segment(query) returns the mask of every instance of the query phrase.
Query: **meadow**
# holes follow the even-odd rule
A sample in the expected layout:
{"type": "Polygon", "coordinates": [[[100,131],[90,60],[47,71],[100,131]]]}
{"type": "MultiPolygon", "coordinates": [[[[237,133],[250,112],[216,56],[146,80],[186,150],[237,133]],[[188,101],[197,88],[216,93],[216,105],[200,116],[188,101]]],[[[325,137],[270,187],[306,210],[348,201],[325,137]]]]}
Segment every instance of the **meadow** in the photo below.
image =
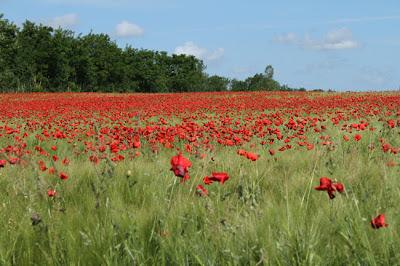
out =
{"type": "Polygon", "coordinates": [[[60,93],[0,94],[0,265],[400,265],[399,207],[400,197],[400,93],[225,92],[214,93],[140,94],[60,93]]]}

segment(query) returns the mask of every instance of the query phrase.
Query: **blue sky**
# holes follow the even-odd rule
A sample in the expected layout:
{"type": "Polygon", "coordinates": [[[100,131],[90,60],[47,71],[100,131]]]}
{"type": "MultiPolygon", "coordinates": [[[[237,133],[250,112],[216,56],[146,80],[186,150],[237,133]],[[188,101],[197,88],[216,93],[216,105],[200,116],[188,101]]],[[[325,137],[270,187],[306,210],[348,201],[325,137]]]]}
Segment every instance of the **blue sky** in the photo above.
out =
{"type": "Polygon", "coordinates": [[[173,53],[181,53],[192,54],[204,60],[207,66],[207,73],[241,79],[262,71],[270,63],[275,69],[275,77],[279,82],[295,87],[317,88],[343,90],[379,90],[400,88],[400,1],[396,0],[377,1],[373,0],[359,0],[279,1],[255,0],[251,1],[219,0],[188,1],[180,0],[64,0],[0,0],[0,13],[4,13],[6,18],[20,25],[27,19],[40,23],[72,29],[78,33],[86,33],[90,31],[107,33],[122,47],[129,44],[137,48],[157,49],[173,53]]]}

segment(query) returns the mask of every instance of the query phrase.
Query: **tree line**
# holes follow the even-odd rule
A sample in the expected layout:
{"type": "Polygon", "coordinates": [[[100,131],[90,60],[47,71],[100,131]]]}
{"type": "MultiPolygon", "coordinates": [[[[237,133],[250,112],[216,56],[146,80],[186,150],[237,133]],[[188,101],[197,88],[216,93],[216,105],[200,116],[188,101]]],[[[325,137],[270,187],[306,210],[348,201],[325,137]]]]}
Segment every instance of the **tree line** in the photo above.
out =
{"type": "Polygon", "coordinates": [[[286,86],[282,86],[273,79],[273,67],[268,65],[263,73],[259,73],[244,80],[230,79],[216,75],[208,75],[205,71],[206,66],[203,61],[193,56],[172,54],[162,51],[155,51],[144,49],[138,49],[128,46],[121,48],[106,34],[100,34],[90,33],[86,35],[76,34],[72,31],[59,28],[55,29],[46,25],[36,24],[27,19],[20,28],[0,14],[0,92],[12,91],[35,92],[87,91],[100,92],[180,92],[203,91],[223,91],[228,90],[237,91],[260,90],[293,90],[286,86]]]}

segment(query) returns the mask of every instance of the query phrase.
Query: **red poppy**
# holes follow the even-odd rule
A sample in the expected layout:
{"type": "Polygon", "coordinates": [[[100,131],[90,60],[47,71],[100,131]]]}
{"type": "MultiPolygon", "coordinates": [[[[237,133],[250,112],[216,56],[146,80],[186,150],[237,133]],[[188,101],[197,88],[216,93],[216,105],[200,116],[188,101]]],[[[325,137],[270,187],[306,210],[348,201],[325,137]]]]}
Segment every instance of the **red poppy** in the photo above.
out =
{"type": "Polygon", "coordinates": [[[320,184],[317,188],[316,186],[315,189],[320,191],[324,191],[328,189],[332,186],[332,182],[331,179],[330,179],[326,177],[321,177],[320,180],[320,184]]]}
{"type": "Polygon", "coordinates": [[[251,152],[247,152],[246,157],[251,160],[254,161],[256,161],[257,160],[259,156],[256,154],[251,152]]]}
{"type": "Polygon", "coordinates": [[[393,167],[397,165],[396,162],[395,162],[392,160],[389,161],[385,164],[389,167],[393,167]]]}
{"type": "Polygon", "coordinates": [[[342,193],[344,192],[344,185],[341,183],[333,183],[330,178],[325,177],[321,177],[320,180],[320,185],[314,188],[315,190],[322,191],[327,191],[329,198],[331,199],[335,198],[335,191],[339,191],[337,192],[342,193]]]}
{"type": "Polygon", "coordinates": [[[64,180],[68,179],[68,175],[63,172],[61,172],[59,176],[60,176],[60,179],[64,180]]]}
{"type": "Polygon", "coordinates": [[[3,166],[4,168],[7,162],[6,160],[0,160],[0,165],[1,169],[3,166]]]}
{"type": "Polygon", "coordinates": [[[336,188],[335,189],[340,193],[343,193],[344,191],[344,185],[341,183],[336,183],[332,185],[336,188]]]}
{"type": "Polygon", "coordinates": [[[382,227],[386,227],[389,225],[385,223],[385,218],[384,214],[381,214],[379,215],[375,218],[371,220],[371,224],[372,228],[377,229],[381,228],[382,227]]]}
{"type": "Polygon", "coordinates": [[[56,195],[56,191],[53,189],[48,189],[47,193],[48,197],[54,197],[56,195]]]}
{"type": "Polygon", "coordinates": [[[47,168],[44,162],[42,161],[38,161],[39,167],[41,171],[46,171],[47,169],[47,168]]]}
{"type": "Polygon", "coordinates": [[[9,158],[9,160],[8,160],[10,164],[17,164],[19,162],[19,158],[9,158]]]}
{"type": "Polygon", "coordinates": [[[57,146],[53,146],[50,148],[54,151],[58,150],[57,149],[57,146]]]}
{"type": "Polygon", "coordinates": [[[360,134],[356,134],[354,137],[355,140],[357,141],[361,140],[362,136],[360,134]]]}
{"type": "Polygon", "coordinates": [[[189,179],[188,168],[191,167],[192,164],[191,163],[187,158],[183,157],[181,153],[180,153],[177,155],[172,157],[170,162],[171,164],[171,168],[170,170],[174,172],[175,176],[180,177],[182,177],[184,181],[185,180],[189,179]]]}
{"type": "Polygon", "coordinates": [[[207,176],[203,178],[203,183],[207,185],[214,183],[213,182],[213,180],[212,180],[207,176]]]}
{"type": "Polygon", "coordinates": [[[92,154],[89,158],[90,161],[96,164],[99,163],[99,158],[97,156],[93,155],[92,154]]]}
{"type": "Polygon", "coordinates": [[[54,167],[50,167],[48,171],[50,174],[54,174],[55,172],[55,168],[54,167]]]}
{"type": "Polygon", "coordinates": [[[69,161],[70,162],[68,158],[64,158],[62,162],[63,165],[69,165],[69,161]]]}
{"type": "Polygon", "coordinates": [[[389,127],[392,128],[396,127],[395,126],[395,121],[393,120],[388,120],[387,122],[389,127]]]}
{"type": "Polygon", "coordinates": [[[138,135],[135,135],[133,143],[133,147],[136,148],[140,148],[141,144],[140,139],[138,135]]]}
{"type": "Polygon", "coordinates": [[[196,188],[196,194],[200,196],[208,196],[208,192],[202,185],[198,185],[196,188]]]}
{"type": "Polygon", "coordinates": [[[275,151],[273,149],[269,149],[269,153],[272,157],[275,153],[275,151]]]}
{"type": "Polygon", "coordinates": [[[214,181],[216,182],[220,182],[220,184],[225,184],[223,183],[229,179],[229,175],[227,173],[223,172],[213,172],[211,176],[207,176],[203,178],[203,182],[208,185],[213,183],[214,181]]]}
{"type": "Polygon", "coordinates": [[[237,154],[242,156],[246,156],[247,152],[245,150],[241,149],[239,149],[238,151],[237,149],[237,154]]]}

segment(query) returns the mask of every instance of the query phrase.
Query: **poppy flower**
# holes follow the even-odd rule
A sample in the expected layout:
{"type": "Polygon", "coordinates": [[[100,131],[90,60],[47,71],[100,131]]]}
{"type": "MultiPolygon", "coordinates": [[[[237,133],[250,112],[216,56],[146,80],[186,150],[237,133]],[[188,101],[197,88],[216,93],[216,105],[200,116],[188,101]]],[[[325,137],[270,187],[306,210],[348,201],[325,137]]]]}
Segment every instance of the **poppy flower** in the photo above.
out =
{"type": "Polygon", "coordinates": [[[238,151],[237,149],[237,154],[242,156],[246,156],[247,152],[245,150],[241,149],[239,149],[238,151]]]}
{"type": "Polygon", "coordinates": [[[47,168],[44,162],[42,160],[39,164],[39,167],[41,171],[46,171],[47,169],[47,168]]]}
{"type": "Polygon", "coordinates": [[[54,197],[56,195],[56,191],[53,189],[48,189],[47,193],[48,197],[54,197]]]}
{"type": "Polygon", "coordinates": [[[385,153],[389,151],[391,149],[391,145],[387,143],[383,143],[382,146],[383,153],[384,151],[385,153]]]}
{"type": "Polygon", "coordinates": [[[188,168],[192,166],[191,162],[180,153],[177,155],[172,157],[170,162],[171,166],[171,168],[170,170],[174,172],[175,176],[180,177],[182,177],[184,181],[188,179],[189,179],[188,168]]]}
{"type": "Polygon", "coordinates": [[[344,191],[344,185],[341,183],[336,183],[332,185],[336,188],[335,189],[340,193],[343,193],[344,191]]]}
{"type": "Polygon", "coordinates": [[[256,161],[257,160],[259,156],[256,154],[251,152],[247,152],[246,157],[252,161],[256,161]]]}
{"type": "Polygon", "coordinates": [[[97,156],[93,155],[92,154],[89,158],[90,161],[96,164],[99,163],[99,158],[97,156]]]}
{"type": "Polygon", "coordinates": [[[9,158],[9,163],[13,165],[13,164],[17,164],[19,162],[19,158],[9,158]]]}
{"type": "Polygon", "coordinates": [[[203,183],[207,185],[214,183],[213,182],[213,180],[212,180],[207,176],[203,178],[203,183]]]}
{"type": "Polygon", "coordinates": [[[134,138],[133,144],[133,148],[140,148],[141,144],[139,136],[136,135],[134,138]]]}
{"type": "Polygon", "coordinates": [[[385,223],[385,218],[384,214],[381,214],[379,215],[373,219],[371,220],[371,224],[372,228],[377,229],[381,228],[382,227],[386,227],[389,225],[385,223]]]}
{"type": "Polygon", "coordinates": [[[61,172],[59,176],[60,176],[60,179],[64,180],[68,179],[68,175],[63,172],[61,172]]]}
{"type": "Polygon", "coordinates": [[[54,151],[58,150],[57,149],[57,146],[53,146],[50,148],[54,151]]]}
{"type": "Polygon", "coordinates": [[[320,180],[320,185],[314,188],[315,190],[322,191],[327,191],[329,198],[331,199],[335,198],[335,191],[339,191],[337,192],[342,193],[344,192],[344,185],[341,183],[333,183],[330,178],[325,177],[321,177],[320,180]]]}
{"type": "Polygon", "coordinates": [[[275,151],[273,149],[269,149],[269,153],[272,157],[275,153],[275,151]]]}
{"type": "Polygon", "coordinates": [[[397,165],[396,162],[395,163],[392,159],[391,161],[389,161],[385,164],[389,167],[393,167],[397,165]]]}
{"type": "Polygon", "coordinates": [[[220,182],[220,184],[225,184],[223,183],[229,179],[229,175],[227,173],[223,172],[213,172],[211,176],[207,176],[203,178],[203,182],[208,185],[213,183],[214,181],[216,182],[220,182]]]}
{"type": "Polygon", "coordinates": [[[64,158],[62,162],[63,165],[69,165],[69,161],[70,162],[68,158],[64,158]]]}
{"type": "Polygon", "coordinates": [[[7,162],[6,160],[0,160],[0,168],[6,167],[5,166],[7,162]]]}
{"type": "Polygon", "coordinates": [[[200,196],[208,196],[208,192],[202,185],[198,185],[196,188],[196,194],[200,196]]]}
{"type": "Polygon", "coordinates": [[[335,197],[334,193],[335,189],[332,183],[331,179],[330,179],[326,177],[321,177],[320,180],[320,185],[316,187],[315,186],[315,190],[322,191],[327,191],[330,199],[333,199],[335,197]]]}
{"type": "Polygon", "coordinates": [[[356,141],[360,141],[362,137],[360,134],[356,134],[354,137],[354,138],[356,141]]]}
{"type": "Polygon", "coordinates": [[[392,128],[396,127],[395,126],[395,121],[393,120],[388,120],[387,122],[389,127],[392,128]]]}
{"type": "Polygon", "coordinates": [[[50,167],[48,171],[50,174],[54,174],[55,172],[55,168],[54,167],[50,167]]]}

